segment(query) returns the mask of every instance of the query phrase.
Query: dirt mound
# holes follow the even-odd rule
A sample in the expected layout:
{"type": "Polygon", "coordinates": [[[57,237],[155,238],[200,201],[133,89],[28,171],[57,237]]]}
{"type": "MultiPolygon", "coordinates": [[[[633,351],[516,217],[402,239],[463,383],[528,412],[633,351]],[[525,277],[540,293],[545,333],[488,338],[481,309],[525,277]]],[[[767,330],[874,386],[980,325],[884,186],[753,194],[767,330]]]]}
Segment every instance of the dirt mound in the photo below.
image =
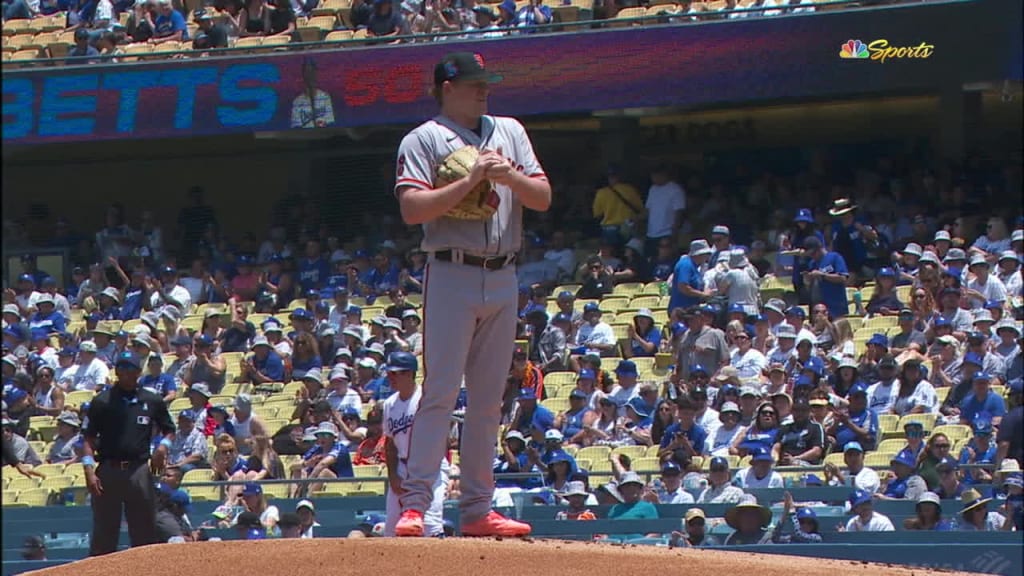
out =
{"type": "Polygon", "coordinates": [[[670,549],[642,546],[621,546],[593,543],[449,538],[445,540],[417,539],[333,539],[244,541],[168,544],[138,548],[99,558],[94,558],[30,573],[39,576],[161,576],[184,573],[190,576],[226,576],[238,574],[258,574],[262,576],[363,576],[370,574],[393,576],[518,576],[541,573],[562,576],[624,576],[642,574],[662,574],[669,567],[692,576],[721,576],[726,573],[765,576],[816,575],[843,576],[869,576],[878,574],[913,575],[939,574],[920,569],[908,569],[849,561],[829,560],[696,549],[670,549]]]}

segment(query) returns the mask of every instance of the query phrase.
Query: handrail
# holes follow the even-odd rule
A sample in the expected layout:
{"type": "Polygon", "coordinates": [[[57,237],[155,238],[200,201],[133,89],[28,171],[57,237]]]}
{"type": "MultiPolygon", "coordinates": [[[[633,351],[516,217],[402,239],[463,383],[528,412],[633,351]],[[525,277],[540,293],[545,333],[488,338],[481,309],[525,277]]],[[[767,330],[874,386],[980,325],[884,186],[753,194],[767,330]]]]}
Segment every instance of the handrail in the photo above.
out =
{"type": "MultiPolygon", "coordinates": [[[[702,11],[691,14],[665,15],[643,15],[631,18],[592,19],[569,22],[553,22],[522,29],[506,29],[514,33],[498,38],[481,37],[489,31],[467,31],[437,32],[394,36],[307,42],[291,42],[279,45],[232,47],[195,50],[191,48],[169,51],[157,51],[140,54],[122,54],[119,58],[145,58],[162,57],[165,62],[172,55],[208,54],[211,58],[228,57],[234,55],[250,55],[249,52],[270,50],[279,52],[352,46],[364,48],[380,48],[410,45],[453,37],[475,42],[516,37],[528,37],[540,33],[558,33],[567,28],[608,28],[672,18],[698,18],[697,22],[667,22],[663,24],[679,26],[701,24],[723,20],[722,16],[734,13],[756,13],[768,10],[779,10],[782,14],[762,18],[775,18],[795,15],[788,11],[793,8],[812,7],[817,11],[821,8],[860,7],[860,0],[827,0],[807,6],[793,5],[783,5],[772,7],[751,7],[702,11]]],[[[3,72],[20,70],[22,66],[47,65],[51,67],[72,68],[100,65],[138,65],[138,61],[113,63],[108,62],[109,57],[92,58],[96,63],[78,63],[77,60],[87,61],[86,57],[64,57],[38,58],[3,62],[3,72]],[[19,68],[11,68],[12,64],[19,68]]],[[[558,5],[549,8],[573,7],[558,5]]]]}

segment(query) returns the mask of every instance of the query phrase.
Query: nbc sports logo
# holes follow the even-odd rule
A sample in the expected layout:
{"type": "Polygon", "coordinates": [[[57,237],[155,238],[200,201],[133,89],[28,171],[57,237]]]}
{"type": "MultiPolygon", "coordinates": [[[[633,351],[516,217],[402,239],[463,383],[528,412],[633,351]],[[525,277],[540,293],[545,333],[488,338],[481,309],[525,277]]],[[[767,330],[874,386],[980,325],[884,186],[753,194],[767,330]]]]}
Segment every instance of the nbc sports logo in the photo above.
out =
{"type": "Polygon", "coordinates": [[[866,59],[870,57],[867,46],[859,39],[855,40],[851,39],[841,45],[839,56],[845,59],[866,59]]]}

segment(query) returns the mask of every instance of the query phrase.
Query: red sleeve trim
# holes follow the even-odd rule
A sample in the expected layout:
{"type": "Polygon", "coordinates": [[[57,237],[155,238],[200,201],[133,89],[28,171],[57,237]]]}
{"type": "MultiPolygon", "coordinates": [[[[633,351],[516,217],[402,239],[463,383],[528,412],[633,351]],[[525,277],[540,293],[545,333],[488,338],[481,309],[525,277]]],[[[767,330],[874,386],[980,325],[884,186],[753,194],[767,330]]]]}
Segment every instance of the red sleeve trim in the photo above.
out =
{"type": "Polygon", "coordinates": [[[433,185],[418,179],[411,178],[405,177],[397,180],[396,185],[396,189],[402,186],[410,186],[415,188],[428,189],[433,189],[433,185]]]}
{"type": "Polygon", "coordinates": [[[545,173],[541,172],[533,174],[532,174],[527,177],[531,178],[547,178],[545,173]]]}

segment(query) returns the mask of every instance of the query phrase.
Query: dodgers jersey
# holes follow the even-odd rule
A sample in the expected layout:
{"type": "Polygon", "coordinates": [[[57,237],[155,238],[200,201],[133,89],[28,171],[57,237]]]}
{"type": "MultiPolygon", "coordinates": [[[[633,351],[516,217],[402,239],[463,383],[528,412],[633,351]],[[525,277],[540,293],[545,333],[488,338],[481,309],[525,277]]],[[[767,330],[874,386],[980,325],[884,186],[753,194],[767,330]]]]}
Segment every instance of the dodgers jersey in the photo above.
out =
{"type": "Polygon", "coordinates": [[[413,394],[406,400],[401,399],[398,392],[393,393],[383,403],[382,416],[384,436],[392,439],[397,451],[399,460],[408,460],[411,440],[411,433],[416,412],[418,408],[421,396],[421,388],[417,386],[413,394]]]}
{"type": "MultiPolygon", "coordinates": [[[[523,126],[515,119],[507,117],[482,116],[480,135],[459,125],[446,117],[439,115],[417,127],[404,137],[399,147],[396,174],[395,194],[406,188],[419,189],[435,189],[436,166],[452,152],[469,145],[485,150],[499,151],[515,169],[530,177],[546,178],[523,126]]],[[[421,247],[426,252],[460,249],[477,256],[504,255],[519,251],[522,237],[522,205],[508,186],[495,184],[489,201],[497,204],[497,210],[489,220],[475,221],[441,217],[423,224],[424,236],[421,247]]]]}

